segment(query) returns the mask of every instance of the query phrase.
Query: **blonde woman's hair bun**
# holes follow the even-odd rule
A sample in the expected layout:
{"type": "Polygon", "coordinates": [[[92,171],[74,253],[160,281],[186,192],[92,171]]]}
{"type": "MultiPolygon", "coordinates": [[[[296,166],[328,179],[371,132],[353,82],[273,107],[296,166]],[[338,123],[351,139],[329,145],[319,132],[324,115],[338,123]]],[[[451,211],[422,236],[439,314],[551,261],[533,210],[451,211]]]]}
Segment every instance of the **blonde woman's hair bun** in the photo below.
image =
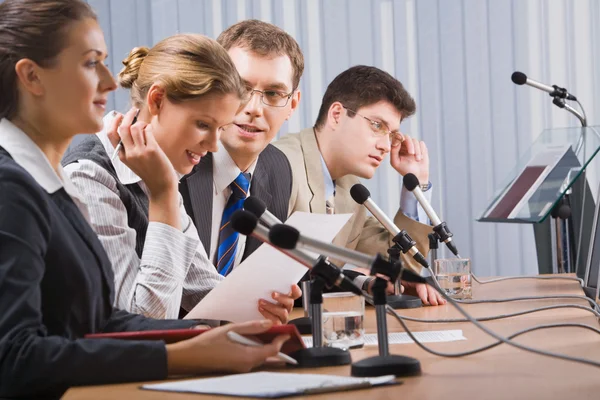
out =
{"type": "Polygon", "coordinates": [[[148,47],[135,47],[129,54],[122,62],[124,67],[118,74],[119,85],[124,88],[129,89],[133,86],[138,77],[141,66],[144,60],[148,54],[150,50],[148,47]]]}

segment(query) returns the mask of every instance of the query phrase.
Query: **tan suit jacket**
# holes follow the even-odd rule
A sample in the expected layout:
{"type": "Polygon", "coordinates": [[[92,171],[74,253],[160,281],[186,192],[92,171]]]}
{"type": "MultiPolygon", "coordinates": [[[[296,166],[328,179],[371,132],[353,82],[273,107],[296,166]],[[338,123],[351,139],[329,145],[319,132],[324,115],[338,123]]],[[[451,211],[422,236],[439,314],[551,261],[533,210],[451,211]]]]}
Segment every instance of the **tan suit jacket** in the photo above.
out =
{"type": "MultiPolygon", "coordinates": [[[[317,144],[315,133],[311,127],[296,134],[288,134],[273,144],[288,157],[292,170],[293,180],[289,208],[289,215],[295,211],[301,211],[315,213],[325,213],[325,186],[320,151],[317,144]]],[[[375,218],[367,215],[365,207],[357,204],[350,195],[350,188],[360,181],[356,176],[348,175],[336,180],[335,205],[335,214],[341,214],[352,213],[352,217],[332,242],[338,245],[370,254],[380,253],[387,256],[387,250],[392,244],[392,237],[375,218]]],[[[429,250],[427,235],[432,232],[432,227],[413,220],[405,215],[399,210],[394,218],[395,224],[401,229],[405,229],[417,243],[417,247],[425,256],[429,250]]],[[[411,256],[402,255],[403,261],[418,266],[411,256]]]]}

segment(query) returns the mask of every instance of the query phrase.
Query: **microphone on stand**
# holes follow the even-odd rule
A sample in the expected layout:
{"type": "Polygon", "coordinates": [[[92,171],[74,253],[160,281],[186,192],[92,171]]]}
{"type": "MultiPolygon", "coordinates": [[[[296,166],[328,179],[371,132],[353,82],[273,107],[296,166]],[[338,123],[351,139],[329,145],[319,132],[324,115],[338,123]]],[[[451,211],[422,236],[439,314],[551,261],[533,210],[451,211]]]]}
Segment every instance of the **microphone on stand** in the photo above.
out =
{"type": "Polygon", "coordinates": [[[244,209],[252,213],[258,218],[268,227],[278,224],[283,223],[277,217],[267,210],[266,204],[256,196],[250,196],[244,201],[243,205],[244,209]]]}
{"type": "Polygon", "coordinates": [[[528,78],[524,73],[517,71],[512,74],[511,78],[513,82],[518,85],[523,85],[525,84],[543,91],[547,92],[552,97],[558,97],[564,99],[575,101],[578,99],[571,94],[564,88],[559,87],[556,85],[549,86],[544,84],[528,78]]]}
{"type": "Polygon", "coordinates": [[[398,245],[404,254],[408,253],[420,264],[426,268],[430,268],[426,259],[416,246],[416,242],[411,238],[405,230],[400,230],[395,224],[378,206],[372,199],[369,190],[363,185],[359,183],[352,186],[350,193],[355,202],[366,207],[371,213],[384,227],[387,231],[394,235],[393,241],[398,245]]]}
{"type": "Polygon", "coordinates": [[[298,230],[288,225],[280,224],[272,227],[268,234],[272,245],[288,250],[297,249],[303,249],[317,253],[349,263],[359,267],[366,268],[371,270],[371,275],[375,275],[379,274],[387,276],[392,281],[396,281],[401,272],[407,272],[401,276],[403,280],[420,283],[425,283],[425,278],[430,276],[427,268],[419,268],[409,265],[402,268],[401,262],[396,263],[387,261],[379,254],[372,256],[304,236],[302,236],[298,230]]]}
{"type": "MultiPolygon", "coordinates": [[[[317,272],[320,277],[324,279],[329,286],[336,286],[345,291],[349,291],[360,296],[363,292],[350,279],[343,274],[342,270],[326,260],[316,259],[308,254],[296,249],[286,249],[273,246],[285,254],[307,267],[308,269],[313,270],[316,265],[323,265],[317,272]]],[[[269,239],[270,233],[267,228],[258,224],[258,218],[249,211],[241,210],[237,210],[231,217],[231,225],[234,230],[246,236],[252,236],[266,243],[274,245],[269,239]]]]}
{"type": "Polygon", "coordinates": [[[418,178],[414,174],[410,173],[403,177],[403,183],[406,189],[414,194],[417,200],[428,216],[433,226],[433,230],[438,236],[440,241],[445,243],[448,248],[455,256],[460,257],[457,248],[453,242],[452,239],[453,234],[449,230],[445,222],[442,222],[431,206],[421,189],[418,178]]]}
{"type": "MultiPolygon", "coordinates": [[[[311,283],[310,300],[310,307],[312,318],[303,318],[301,322],[308,325],[313,339],[313,347],[301,349],[290,355],[298,362],[299,367],[316,367],[345,365],[351,363],[351,356],[348,350],[331,347],[323,347],[322,316],[323,289],[324,285],[337,286],[346,291],[350,291],[360,296],[363,295],[362,291],[350,280],[343,274],[341,270],[328,262],[325,257],[321,256],[316,260],[309,255],[301,251],[292,249],[278,249],[285,254],[309,268],[314,277],[311,283]]],[[[237,210],[232,216],[231,223],[233,229],[244,235],[251,235],[269,244],[273,244],[269,241],[269,229],[258,224],[258,218],[250,212],[245,210],[237,210]]]]}

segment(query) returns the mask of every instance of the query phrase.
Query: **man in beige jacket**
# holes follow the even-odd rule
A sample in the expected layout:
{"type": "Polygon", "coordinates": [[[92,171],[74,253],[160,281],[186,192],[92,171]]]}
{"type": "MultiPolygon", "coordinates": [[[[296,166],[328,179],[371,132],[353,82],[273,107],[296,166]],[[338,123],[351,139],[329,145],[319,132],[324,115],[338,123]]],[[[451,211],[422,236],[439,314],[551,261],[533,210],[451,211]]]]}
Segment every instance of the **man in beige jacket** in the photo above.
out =
{"type": "MultiPolygon", "coordinates": [[[[423,190],[429,190],[429,160],[425,143],[400,134],[399,129],[401,121],[415,112],[415,102],[398,80],[375,67],[355,66],[341,73],[329,85],[324,96],[315,126],[284,137],[274,144],[288,157],[292,168],[293,180],[289,209],[290,214],[296,211],[319,213],[353,213],[352,217],[336,237],[333,243],[369,254],[381,253],[385,255],[392,244],[392,237],[375,218],[367,216],[364,206],[356,204],[350,195],[350,188],[362,178],[370,179],[389,152],[392,167],[402,176],[412,172],[423,184],[423,190]]],[[[417,201],[410,192],[402,192],[402,204],[393,221],[401,229],[405,229],[417,243],[417,247],[425,255],[428,250],[428,233],[433,231],[424,214],[417,211],[417,201]],[[421,223],[411,219],[408,214],[426,223],[421,223]]],[[[402,282],[408,291],[418,295],[424,303],[432,305],[445,304],[445,300],[431,287],[402,282]]],[[[417,265],[413,259],[403,255],[403,261],[417,265]]]]}

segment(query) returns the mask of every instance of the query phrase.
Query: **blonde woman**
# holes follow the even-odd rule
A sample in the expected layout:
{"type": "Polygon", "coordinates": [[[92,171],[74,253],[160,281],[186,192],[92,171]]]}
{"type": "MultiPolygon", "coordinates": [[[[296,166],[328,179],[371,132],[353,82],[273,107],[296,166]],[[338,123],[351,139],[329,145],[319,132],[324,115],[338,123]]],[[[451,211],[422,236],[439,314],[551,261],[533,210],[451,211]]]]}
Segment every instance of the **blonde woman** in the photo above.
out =
{"type": "MultiPolygon", "coordinates": [[[[115,273],[116,305],[124,309],[156,318],[176,318],[180,313],[180,307],[187,313],[222,279],[208,258],[191,219],[186,213],[178,188],[179,177],[189,173],[207,152],[215,152],[221,130],[231,123],[246,94],[246,89],[226,51],[215,41],[201,35],[181,34],[164,39],[151,48],[135,48],[123,62],[124,67],[119,76],[119,85],[130,90],[133,107],[125,116],[112,112],[104,118],[105,130],[88,138],[67,153],[63,162],[65,169],[84,197],[89,209],[91,222],[109,256],[115,273]],[[119,144],[118,157],[111,158],[119,144]]],[[[276,305],[271,303],[261,314],[277,323],[286,323],[288,314],[293,306],[293,297],[281,294],[276,305]]]]}
{"type": "MultiPolygon", "coordinates": [[[[59,398],[70,386],[164,379],[169,376],[222,371],[247,371],[277,353],[286,337],[279,337],[270,344],[258,348],[239,345],[228,340],[227,330],[250,336],[266,330],[273,324],[266,320],[217,328],[189,340],[167,345],[161,341],[128,341],[109,339],[84,339],[88,333],[180,328],[192,328],[194,321],[155,320],[114,308],[114,282],[111,264],[103,247],[86,219],[88,208],[59,163],[75,134],[102,130],[107,95],[117,87],[104,63],[107,53],[103,34],[89,5],[80,0],[4,0],[0,6],[0,158],[0,397],[59,398]]],[[[170,170],[163,152],[158,151],[150,128],[143,138],[139,124],[128,137],[123,134],[126,150],[137,161],[144,158],[154,160],[155,173],[163,178],[150,181],[148,188],[156,195],[170,196],[170,170]],[[145,139],[144,152],[125,141],[145,139]]],[[[240,103],[237,78],[232,78],[230,115],[217,114],[211,124],[220,125],[233,116],[240,103]]],[[[151,215],[167,224],[176,224],[174,207],[165,201],[165,208],[151,215]]]]}

